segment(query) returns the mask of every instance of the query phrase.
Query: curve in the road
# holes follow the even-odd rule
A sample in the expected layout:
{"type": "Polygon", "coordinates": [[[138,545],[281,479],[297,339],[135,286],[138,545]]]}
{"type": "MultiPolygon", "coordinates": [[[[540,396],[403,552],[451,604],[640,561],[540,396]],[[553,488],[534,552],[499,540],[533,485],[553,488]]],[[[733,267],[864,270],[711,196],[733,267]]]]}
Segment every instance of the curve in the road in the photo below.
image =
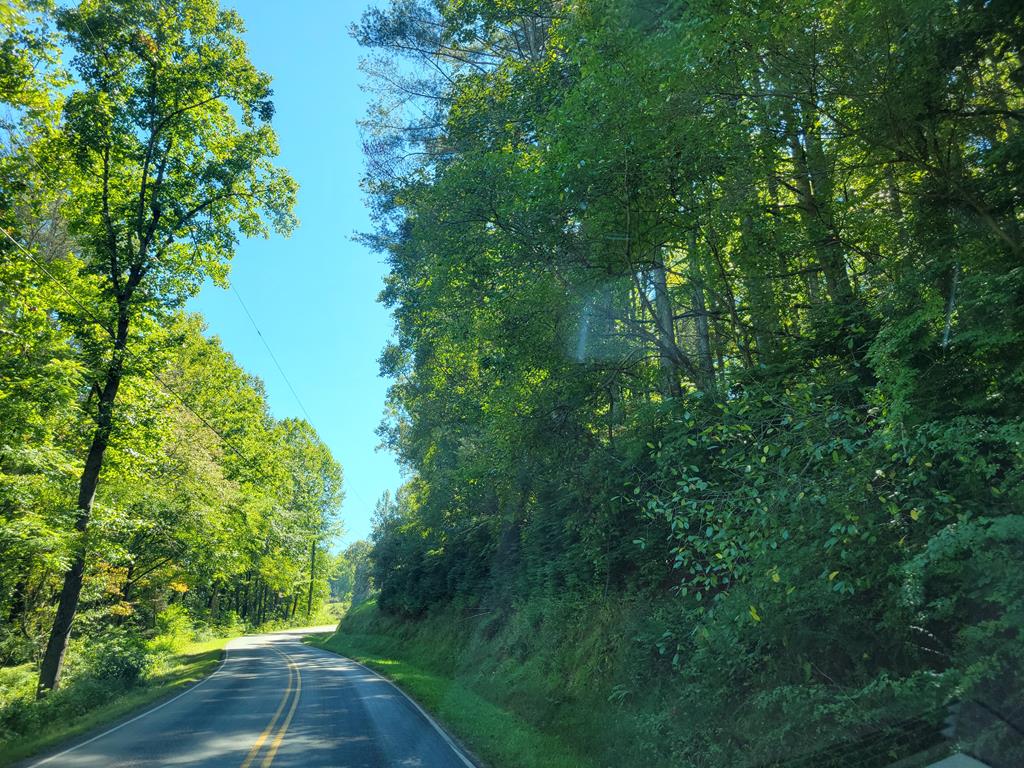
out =
{"type": "Polygon", "coordinates": [[[474,768],[474,763],[423,709],[387,680],[354,661],[302,644],[301,637],[315,630],[306,629],[241,638],[230,644],[223,662],[212,675],[173,698],[129,720],[58,753],[28,765],[76,768],[144,768],[181,765],[222,768],[474,768]]]}

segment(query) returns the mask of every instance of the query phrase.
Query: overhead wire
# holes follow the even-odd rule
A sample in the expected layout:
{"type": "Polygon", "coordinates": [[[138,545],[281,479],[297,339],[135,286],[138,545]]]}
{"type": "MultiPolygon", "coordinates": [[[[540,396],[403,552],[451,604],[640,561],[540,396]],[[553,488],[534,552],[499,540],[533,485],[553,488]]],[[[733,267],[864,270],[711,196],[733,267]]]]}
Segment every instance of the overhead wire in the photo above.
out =
{"type": "MultiPolygon", "coordinates": [[[[313,420],[274,352],[260,329],[248,307],[234,284],[232,282],[231,289],[256,333],[259,337],[275,366],[288,387],[296,402],[309,423],[313,424],[313,420]]],[[[371,506],[353,486],[348,489],[355,495],[357,500],[367,508],[371,506]]]]}
{"type": "MultiPolygon", "coordinates": [[[[178,392],[172,387],[157,373],[153,371],[153,376],[163,389],[199,420],[219,441],[266,481],[272,479],[256,465],[254,460],[248,456],[223,434],[204,416],[200,413],[178,392]]],[[[114,332],[65,285],[64,281],[55,275],[27,248],[11,235],[6,228],[0,226],[0,231],[22,252],[55,284],[59,287],[86,316],[112,339],[117,340],[114,332]]],[[[121,350],[125,356],[138,360],[138,354],[125,347],[121,350]]]]}
{"type": "MultiPolygon", "coordinates": [[[[185,398],[165,381],[160,375],[154,372],[153,376],[163,389],[191,413],[224,445],[265,481],[271,481],[270,476],[257,466],[254,460],[237,447],[204,416],[191,406],[185,398]]],[[[46,265],[4,228],[0,226],[0,232],[31,260],[93,323],[99,327],[113,339],[115,335],[65,284],[62,280],[46,267],[46,265]]],[[[308,413],[252,317],[236,289],[235,294],[278,368],[307,419],[312,421],[308,413]]],[[[369,509],[371,506],[354,487],[349,488],[359,502],[369,509]]],[[[138,359],[138,355],[125,347],[123,351],[126,356],[138,359]]]]}
{"type": "MultiPolygon", "coordinates": [[[[266,339],[257,324],[254,318],[236,287],[232,283],[231,288],[242,308],[282,377],[292,394],[296,402],[310,424],[312,424],[313,420],[266,339]]],[[[371,506],[353,486],[345,490],[350,490],[359,502],[369,509],[371,506]]]]}
{"type": "Polygon", "coordinates": [[[238,301],[260,340],[263,344],[275,366],[291,392],[295,400],[308,422],[312,423],[312,419],[309,414],[302,401],[273,351],[257,324],[254,318],[234,284],[232,282],[231,289],[238,301]]]}

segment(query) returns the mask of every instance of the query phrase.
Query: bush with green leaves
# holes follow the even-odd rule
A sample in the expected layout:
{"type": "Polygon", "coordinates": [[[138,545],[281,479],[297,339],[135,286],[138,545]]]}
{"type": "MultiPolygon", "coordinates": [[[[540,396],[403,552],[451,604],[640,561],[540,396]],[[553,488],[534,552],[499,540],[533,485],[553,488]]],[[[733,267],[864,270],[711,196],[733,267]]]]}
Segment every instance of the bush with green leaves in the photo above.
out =
{"type": "Polygon", "coordinates": [[[36,698],[36,672],[32,664],[4,670],[0,677],[0,742],[38,732],[53,722],[70,720],[87,714],[140,682],[150,673],[154,660],[144,640],[131,631],[110,627],[103,634],[84,641],[80,639],[71,645],[64,683],[59,689],[49,692],[41,699],[36,698]]]}
{"type": "MultiPolygon", "coordinates": [[[[887,419],[879,407],[845,404],[812,380],[781,390],[745,390],[726,403],[680,403],[650,445],[654,466],[638,477],[633,495],[650,526],[651,546],[667,540],[678,611],[661,616],[662,634],[651,639],[667,668],[681,677],[679,709],[688,713],[685,725],[665,723],[681,745],[678,757],[698,753],[728,765],[742,765],[752,752],[767,762],[791,753],[814,754],[817,766],[831,763],[815,751],[834,740],[846,756],[861,749],[860,740],[884,743],[895,757],[936,740],[947,703],[963,699],[999,712],[1016,712],[1024,703],[1017,681],[1024,657],[1024,577],[1018,562],[1024,547],[1024,520],[1021,516],[1024,420],[975,415],[912,424],[887,419]]],[[[971,738],[1006,756],[1020,740],[1009,720],[995,718],[975,728],[971,738]]]]}
{"type": "Polygon", "coordinates": [[[193,639],[194,625],[187,609],[184,605],[178,603],[167,606],[164,610],[157,614],[156,621],[156,635],[149,641],[148,646],[151,652],[158,655],[170,654],[179,650],[187,643],[193,639]]]}
{"type": "Polygon", "coordinates": [[[75,669],[75,673],[78,678],[88,678],[107,683],[113,683],[126,686],[133,684],[146,674],[153,662],[152,654],[145,641],[135,633],[128,631],[109,630],[102,638],[92,638],[83,652],[81,661],[75,669]]]}

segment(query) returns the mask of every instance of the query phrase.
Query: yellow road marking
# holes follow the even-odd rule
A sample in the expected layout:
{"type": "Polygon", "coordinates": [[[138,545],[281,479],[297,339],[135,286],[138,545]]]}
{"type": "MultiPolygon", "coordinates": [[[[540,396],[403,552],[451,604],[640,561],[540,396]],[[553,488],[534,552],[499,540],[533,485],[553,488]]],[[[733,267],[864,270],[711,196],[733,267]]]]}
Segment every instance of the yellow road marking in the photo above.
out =
{"type": "Polygon", "coordinates": [[[257,739],[240,768],[249,768],[257,756],[263,744],[271,733],[276,725],[285,707],[292,692],[292,688],[293,672],[298,675],[298,670],[292,662],[288,659],[289,678],[288,687],[271,721],[257,739]]]}
{"type": "Polygon", "coordinates": [[[278,731],[272,742],[267,754],[262,763],[260,768],[269,768],[277,752],[295,714],[301,693],[301,672],[298,666],[294,664],[290,656],[286,655],[290,664],[294,667],[296,675],[296,689],[289,712],[281,727],[278,731]]]}

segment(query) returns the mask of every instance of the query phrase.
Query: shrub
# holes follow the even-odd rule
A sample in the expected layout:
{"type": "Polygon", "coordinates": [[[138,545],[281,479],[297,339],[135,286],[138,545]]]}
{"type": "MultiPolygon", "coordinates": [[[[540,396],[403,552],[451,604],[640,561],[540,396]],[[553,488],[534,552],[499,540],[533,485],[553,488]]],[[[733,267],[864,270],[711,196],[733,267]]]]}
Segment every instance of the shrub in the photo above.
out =
{"type": "Polygon", "coordinates": [[[216,632],[222,636],[230,636],[244,633],[245,629],[245,624],[236,611],[230,610],[222,614],[216,622],[216,632]]]}
{"type": "Polygon", "coordinates": [[[148,643],[150,651],[159,655],[167,655],[178,651],[192,639],[193,627],[192,621],[187,610],[183,605],[177,604],[169,606],[157,615],[156,622],[157,635],[148,643]]]}
{"type": "Polygon", "coordinates": [[[137,681],[149,668],[152,661],[145,642],[136,635],[125,632],[111,632],[104,636],[102,640],[97,639],[85,652],[80,676],[91,678],[98,681],[130,685],[137,681]]]}

